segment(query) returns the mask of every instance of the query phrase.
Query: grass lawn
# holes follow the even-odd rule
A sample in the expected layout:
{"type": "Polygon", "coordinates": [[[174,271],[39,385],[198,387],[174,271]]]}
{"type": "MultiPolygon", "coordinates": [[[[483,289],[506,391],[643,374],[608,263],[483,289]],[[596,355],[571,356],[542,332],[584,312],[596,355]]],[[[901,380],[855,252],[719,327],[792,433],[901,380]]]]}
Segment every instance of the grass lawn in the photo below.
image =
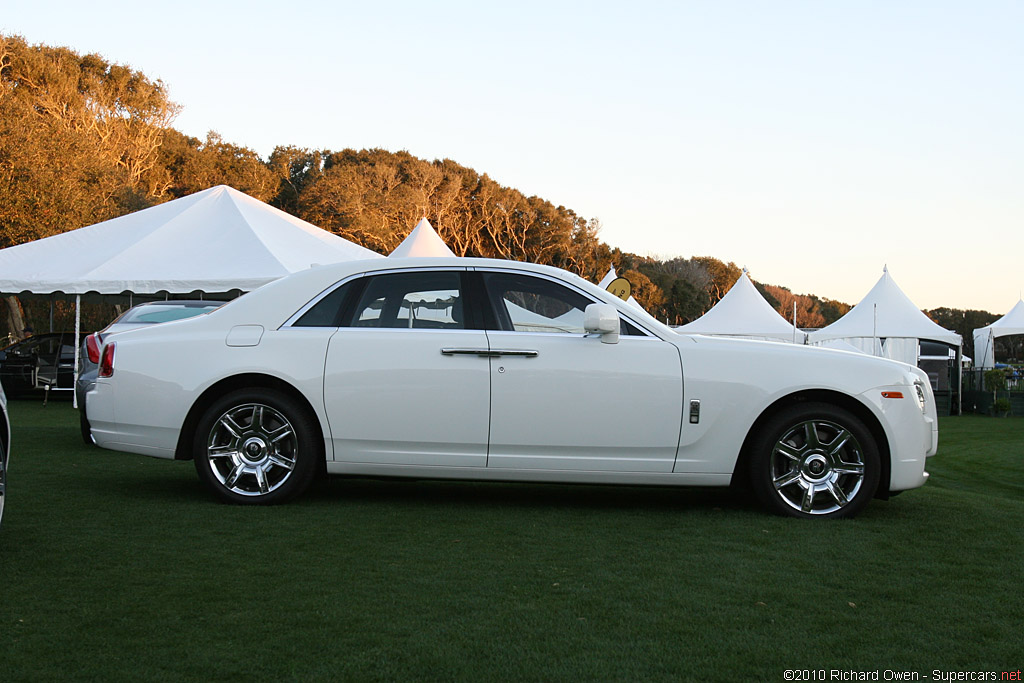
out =
{"type": "Polygon", "coordinates": [[[823,523],[776,518],[725,491],[331,479],[295,503],[266,509],[219,505],[201,486],[191,464],[100,450],[80,443],[76,413],[69,404],[14,400],[10,408],[14,437],[7,503],[0,535],[0,680],[661,680],[783,681],[787,669],[878,671],[911,671],[930,678],[936,671],[1018,671],[1024,660],[1024,419],[943,418],[940,453],[930,462],[931,480],[924,488],[872,504],[854,521],[823,523]]]}

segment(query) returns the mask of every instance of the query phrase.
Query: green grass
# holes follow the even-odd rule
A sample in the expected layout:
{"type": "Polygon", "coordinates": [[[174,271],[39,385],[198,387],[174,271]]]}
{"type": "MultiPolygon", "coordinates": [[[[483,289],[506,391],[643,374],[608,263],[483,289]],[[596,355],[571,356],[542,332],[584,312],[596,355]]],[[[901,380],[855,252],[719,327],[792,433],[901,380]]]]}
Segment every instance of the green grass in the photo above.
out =
{"type": "Polygon", "coordinates": [[[724,491],[332,479],[293,504],[268,509],[220,505],[202,488],[190,463],[163,461],[83,446],[77,432],[77,415],[68,404],[14,401],[10,409],[15,439],[0,544],[0,680],[663,680],[782,681],[785,669],[951,671],[1017,671],[1024,661],[1024,547],[1024,419],[944,418],[939,455],[932,459],[928,486],[872,505],[854,521],[819,523],[776,518],[724,491]]]}

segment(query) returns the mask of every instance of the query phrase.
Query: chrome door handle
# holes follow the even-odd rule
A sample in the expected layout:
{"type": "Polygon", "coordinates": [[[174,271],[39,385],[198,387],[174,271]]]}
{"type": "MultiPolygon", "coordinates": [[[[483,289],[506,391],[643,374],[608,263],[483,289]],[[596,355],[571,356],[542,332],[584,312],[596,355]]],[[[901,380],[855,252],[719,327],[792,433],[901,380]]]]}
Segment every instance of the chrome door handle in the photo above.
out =
{"type": "Polygon", "coordinates": [[[534,357],[539,355],[538,350],[522,349],[495,349],[469,348],[442,348],[440,352],[444,355],[474,355],[482,357],[490,357],[511,356],[534,357]]]}
{"type": "Polygon", "coordinates": [[[477,348],[442,348],[440,352],[444,355],[475,355],[485,357],[491,356],[492,355],[489,349],[477,348]]]}
{"type": "Polygon", "coordinates": [[[539,355],[538,350],[522,349],[493,349],[490,353],[495,356],[512,356],[535,357],[539,355]]]}

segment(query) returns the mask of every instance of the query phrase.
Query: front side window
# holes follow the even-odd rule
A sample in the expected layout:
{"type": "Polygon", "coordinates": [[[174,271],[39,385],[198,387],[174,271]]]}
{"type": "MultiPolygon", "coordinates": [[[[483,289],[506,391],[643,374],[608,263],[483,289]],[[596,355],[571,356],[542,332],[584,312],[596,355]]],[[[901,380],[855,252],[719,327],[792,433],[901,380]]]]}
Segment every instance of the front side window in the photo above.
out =
{"type": "MultiPolygon", "coordinates": [[[[484,273],[484,283],[493,308],[498,316],[500,328],[509,331],[551,333],[585,334],[584,322],[586,306],[597,302],[570,288],[547,279],[524,274],[502,273],[484,273]]],[[[647,337],[645,333],[622,317],[620,335],[635,337],[647,337]]]]}
{"type": "Polygon", "coordinates": [[[460,273],[453,271],[421,272],[383,274],[369,277],[362,295],[355,306],[350,319],[351,327],[370,327],[428,329],[466,329],[460,273]]]}
{"type": "Polygon", "coordinates": [[[586,297],[570,289],[546,279],[526,275],[506,273],[484,273],[484,279],[492,304],[496,310],[500,321],[504,319],[502,326],[512,331],[527,332],[584,334],[584,313],[586,306],[593,302],[586,297]]]}

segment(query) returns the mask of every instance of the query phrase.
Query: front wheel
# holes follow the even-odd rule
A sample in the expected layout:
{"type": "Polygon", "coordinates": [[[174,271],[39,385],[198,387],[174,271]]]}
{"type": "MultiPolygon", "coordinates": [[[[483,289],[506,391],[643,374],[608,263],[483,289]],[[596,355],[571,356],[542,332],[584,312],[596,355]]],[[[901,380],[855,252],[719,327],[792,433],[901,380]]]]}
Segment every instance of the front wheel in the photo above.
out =
{"type": "Polygon", "coordinates": [[[754,440],[752,456],[750,460],[752,485],[757,496],[770,510],[779,514],[806,518],[851,517],[861,510],[875,494],[879,484],[881,467],[878,447],[872,434],[858,418],[845,409],[824,403],[802,403],[785,409],[770,419],[754,440]]]}
{"type": "Polygon", "coordinates": [[[323,456],[312,415],[292,398],[277,391],[253,388],[231,392],[213,403],[199,422],[194,439],[194,463],[199,476],[219,497],[228,502],[244,504],[271,504],[285,502],[307,490],[323,456]]]}

